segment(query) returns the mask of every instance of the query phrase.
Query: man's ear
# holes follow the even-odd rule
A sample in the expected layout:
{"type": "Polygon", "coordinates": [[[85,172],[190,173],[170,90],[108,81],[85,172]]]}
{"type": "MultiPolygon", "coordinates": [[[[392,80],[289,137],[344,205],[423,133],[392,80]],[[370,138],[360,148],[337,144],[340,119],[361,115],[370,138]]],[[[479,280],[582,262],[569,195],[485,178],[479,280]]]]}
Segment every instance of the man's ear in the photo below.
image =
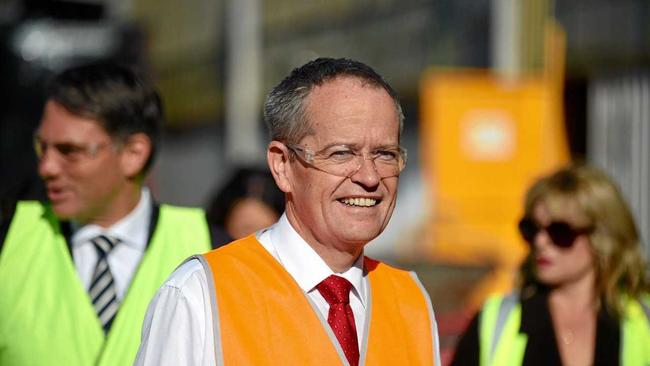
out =
{"type": "Polygon", "coordinates": [[[279,141],[272,141],[269,145],[267,151],[267,161],[271,172],[277,185],[283,192],[288,193],[292,192],[290,164],[289,159],[290,153],[287,147],[279,141]]]}
{"type": "Polygon", "coordinates": [[[129,178],[135,178],[141,173],[152,152],[152,144],[150,139],[145,133],[137,133],[128,137],[128,138],[123,144],[121,151],[121,167],[124,175],[129,178]]]}

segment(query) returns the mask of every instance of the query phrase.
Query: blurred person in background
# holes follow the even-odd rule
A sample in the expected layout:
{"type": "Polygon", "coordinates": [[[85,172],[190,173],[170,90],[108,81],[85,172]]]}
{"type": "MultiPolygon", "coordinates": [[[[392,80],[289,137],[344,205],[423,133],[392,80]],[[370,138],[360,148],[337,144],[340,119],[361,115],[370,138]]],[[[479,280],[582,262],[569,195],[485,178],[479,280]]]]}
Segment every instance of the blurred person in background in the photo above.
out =
{"type": "Polygon", "coordinates": [[[364,256],[364,246],[380,234],[387,225],[395,205],[399,176],[406,163],[406,153],[399,145],[403,115],[395,92],[376,72],[363,63],[346,59],[320,58],[297,68],[269,93],[265,103],[265,120],[270,129],[271,141],[267,149],[267,162],[278,186],[285,194],[285,212],[276,224],[267,229],[185,262],[162,287],[150,305],[145,320],[136,365],[422,365],[439,364],[437,327],[428,295],[414,274],[393,268],[364,256]]]}
{"type": "Polygon", "coordinates": [[[46,185],[48,202],[18,201],[0,235],[0,364],[17,366],[26,365],[129,365],[135,356],[139,342],[139,331],[147,305],[159,287],[179,263],[187,256],[209,250],[209,230],[203,210],[157,204],[143,182],[155,156],[163,114],[160,97],[150,84],[129,68],[109,63],[98,63],[68,69],[54,78],[47,93],[47,102],[33,142],[39,159],[38,171],[46,185]]]}
{"type": "Polygon", "coordinates": [[[453,365],[650,365],[650,302],[647,269],[639,241],[638,232],[631,213],[615,184],[606,175],[594,168],[584,165],[572,165],[540,179],[526,192],[524,217],[519,224],[520,233],[532,250],[521,267],[520,276],[522,283],[518,292],[505,296],[495,296],[488,299],[459,342],[453,365]]]}
{"type": "Polygon", "coordinates": [[[225,244],[233,240],[242,238],[261,229],[271,226],[277,221],[284,210],[284,194],[277,186],[270,172],[266,169],[250,167],[243,167],[236,170],[225,184],[212,199],[207,210],[207,217],[214,233],[213,242],[214,247],[225,244]]]}

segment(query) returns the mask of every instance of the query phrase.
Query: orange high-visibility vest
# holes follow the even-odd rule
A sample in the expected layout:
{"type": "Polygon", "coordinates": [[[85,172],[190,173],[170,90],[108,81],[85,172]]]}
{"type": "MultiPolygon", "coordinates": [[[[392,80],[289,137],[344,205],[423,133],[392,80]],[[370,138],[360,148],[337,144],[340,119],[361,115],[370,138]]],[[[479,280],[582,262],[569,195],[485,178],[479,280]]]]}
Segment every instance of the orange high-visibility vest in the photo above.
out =
{"type": "MultiPolygon", "coordinates": [[[[313,304],[287,271],[282,266],[252,235],[205,254],[199,258],[215,291],[212,300],[217,365],[348,365],[347,361],[327,322],[322,318],[313,304]]],[[[360,365],[432,365],[439,357],[436,326],[429,298],[420,283],[412,273],[395,269],[366,257],[365,265],[370,285],[370,295],[364,341],[361,346],[360,365]]]]}

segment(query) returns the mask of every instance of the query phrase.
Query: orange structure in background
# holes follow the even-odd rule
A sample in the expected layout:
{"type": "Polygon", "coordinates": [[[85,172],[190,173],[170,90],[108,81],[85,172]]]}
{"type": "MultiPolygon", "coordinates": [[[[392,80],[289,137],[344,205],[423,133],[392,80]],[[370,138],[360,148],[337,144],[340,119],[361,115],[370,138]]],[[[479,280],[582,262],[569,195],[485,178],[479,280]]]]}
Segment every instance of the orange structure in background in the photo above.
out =
{"type": "Polygon", "coordinates": [[[546,48],[554,58],[547,58],[545,70],[540,75],[515,78],[499,77],[487,71],[475,70],[431,70],[423,77],[421,87],[421,140],[422,166],[434,209],[427,228],[427,251],[433,261],[452,264],[486,266],[492,270],[467,299],[467,307],[476,309],[489,292],[508,290],[512,286],[515,273],[527,250],[517,233],[516,224],[521,215],[525,190],[540,175],[568,162],[570,157],[563,116],[562,92],[563,78],[563,40],[561,32],[551,32],[546,48]]]}

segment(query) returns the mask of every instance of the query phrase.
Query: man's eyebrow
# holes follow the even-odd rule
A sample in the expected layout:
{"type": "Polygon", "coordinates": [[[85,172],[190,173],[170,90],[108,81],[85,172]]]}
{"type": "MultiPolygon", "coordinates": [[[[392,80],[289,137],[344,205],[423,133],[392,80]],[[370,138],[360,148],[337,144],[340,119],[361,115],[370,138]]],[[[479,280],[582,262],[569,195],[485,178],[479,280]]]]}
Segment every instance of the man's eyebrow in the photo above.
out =
{"type": "MultiPolygon", "coordinates": [[[[360,150],[360,145],[356,143],[333,142],[333,143],[328,144],[323,147],[318,151],[324,151],[329,149],[333,147],[343,147],[348,148],[352,150],[360,150]]],[[[386,149],[396,149],[401,146],[398,144],[380,144],[369,147],[369,150],[373,151],[377,150],[386,149]]]]}
{"type": "Polygon", "coordinates": [[[351,149],[356,149],[358,145],[354,144],[354,143],[334,142],[333,142],[326,145],[322,148],[319,150],[323,151],[329,149],[333,147],[343,147],[351,149]]]}
{"type": "Polygon", "coordinates": [[[35,141],[40,143],[44,143],[51,146],[55,146],[76,147],[82,147],[88,145],[87,142],[83,141],[75,141],[69,140],[57,141],[53,141],[42,138],[40,135],[36,134],[34,136],[35,141]]]}
{"type": "Polygon", "coordinates": [[[389,149],[397,149],[401,146],[398,144],[380,144],[382,145],[378,145],[372,148],[372,150],[389,149]]]}

